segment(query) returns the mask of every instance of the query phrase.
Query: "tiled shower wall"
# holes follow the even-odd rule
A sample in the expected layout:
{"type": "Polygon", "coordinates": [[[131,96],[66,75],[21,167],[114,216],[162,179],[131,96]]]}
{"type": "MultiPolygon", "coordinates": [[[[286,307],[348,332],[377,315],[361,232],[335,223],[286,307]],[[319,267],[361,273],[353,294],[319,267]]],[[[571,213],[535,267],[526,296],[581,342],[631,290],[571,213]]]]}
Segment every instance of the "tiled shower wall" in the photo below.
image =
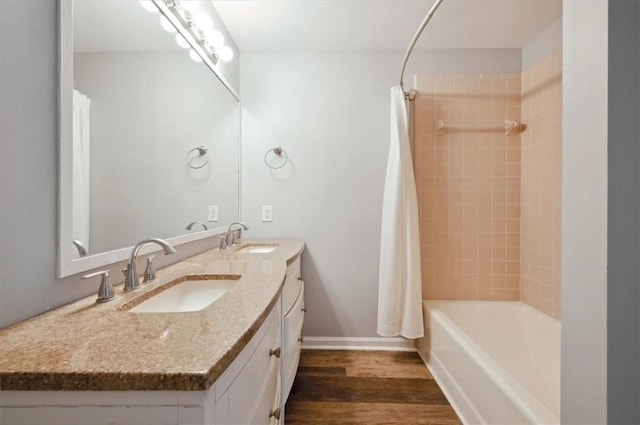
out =
{"type": "Polygon", "coordinates": [[[560,277],[561,79],[561,52],[557,52],[519,74],[420,75],[415,83],[418,93],[415,103],[415,165],[420,217],[423,298],[428,299],[521,300],[554,317],[559,317],[560,277]],[[504,120],[520,120],[528,127],[520,134],[505,135],[504,120]],[[437,131],[439,121],[445,122],[445,129],[437,131]]]}
{"type": "Polygon", "coordinates": [[[417,82],[418,95],[415,104],[415,159],[420,219],[423,297],[431,299],[518,300],[520,296],[519,284],[520,246],[520,134],[505,135],[504,119],[519,120],[521,111],[521,75],[517,74],[430,75],[420,76],[417,82]],[[434,122],[443,121],[446,127],[439,134],[434,127],[434,122]]]}
{"type": "Polygon", "coordinates": [[[521,134],[522,156],[521,213],[520,290],[521,300],[556,318],[560,318],[560,262],[561,240],[560,231],[561,193],[562,115],[562,61],[561,49],[522,72],[522,119],[529,127],[521,134]]]}

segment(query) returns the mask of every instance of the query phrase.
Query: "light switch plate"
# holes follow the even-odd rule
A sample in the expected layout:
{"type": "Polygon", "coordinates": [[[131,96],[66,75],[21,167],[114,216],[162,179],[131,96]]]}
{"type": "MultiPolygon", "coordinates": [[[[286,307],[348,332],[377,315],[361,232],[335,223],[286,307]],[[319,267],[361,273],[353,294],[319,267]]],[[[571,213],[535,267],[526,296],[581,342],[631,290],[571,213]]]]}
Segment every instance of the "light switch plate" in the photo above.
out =
{"type": "Polygon", "coordinates": [[[265,222],[272,222],[272,206],[270,205],[263,205],[262,208],[262,221],[265,222]]]}
{"type": "Polygon", "coordinates": [[[209,205],[208,208],[208,221],[211,222],[217,222],[218,220],[218,205],[209,205]]]}

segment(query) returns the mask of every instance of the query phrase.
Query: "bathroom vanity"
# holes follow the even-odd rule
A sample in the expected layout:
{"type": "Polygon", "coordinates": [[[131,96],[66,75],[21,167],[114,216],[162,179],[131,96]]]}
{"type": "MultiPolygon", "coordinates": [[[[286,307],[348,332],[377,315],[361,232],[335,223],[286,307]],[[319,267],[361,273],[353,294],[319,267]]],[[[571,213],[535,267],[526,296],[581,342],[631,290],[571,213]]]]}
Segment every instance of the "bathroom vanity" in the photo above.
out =
{"type": "Polygon", "coordinates": [[[284,424],[284,406],[297,370],[302,338],[301,331],[304,318],[304,284],[300,276],[300,259],[305,244],[300,240],[283,239],[251,242],[230,250],[210,250],[157,271],[157,280],[136,291],[122,292],[120,285],[116,289],[116,300],[101,304],[96,304],[94,295],[0,331],[0,419],[3,424],[99,424],[127,423],[144,424],[284,424]],[[209,305],[197,311],[162,312],[139,312],[135,309],[170,287],[197,280],[231,282],[223,294],[209,305]]]}

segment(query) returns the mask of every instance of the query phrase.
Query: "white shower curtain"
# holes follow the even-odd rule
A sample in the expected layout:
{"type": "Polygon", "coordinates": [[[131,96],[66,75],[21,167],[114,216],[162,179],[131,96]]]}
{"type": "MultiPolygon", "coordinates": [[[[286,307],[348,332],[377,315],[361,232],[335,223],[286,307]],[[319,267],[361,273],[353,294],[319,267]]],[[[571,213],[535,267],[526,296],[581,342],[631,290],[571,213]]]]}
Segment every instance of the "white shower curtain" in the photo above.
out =
{"type": "Polygon", "coordinates": [[[422,309],[419,230],[417,198],[411,154],[408,125],[408,115],[402,88],[398,86],[391,88],[391,109],[390,144],[383,201],[381,235],[377,331],[382,336],[402,336],[410,339],[421,338],[424,333],[422,309]]]}
{"type": "MultiPolygon", "coordinates": [[[[73,169],[72,194],[72,232],[73,238],[81,242],[87,250],[89,249],[90,229],[90,111],[91,100],[86,95],[74,90],[73,95],[73,158],[72,165],[73,169]]],[[[77,251],[74,247],[74,259],[79,256],[77,251]]]]}

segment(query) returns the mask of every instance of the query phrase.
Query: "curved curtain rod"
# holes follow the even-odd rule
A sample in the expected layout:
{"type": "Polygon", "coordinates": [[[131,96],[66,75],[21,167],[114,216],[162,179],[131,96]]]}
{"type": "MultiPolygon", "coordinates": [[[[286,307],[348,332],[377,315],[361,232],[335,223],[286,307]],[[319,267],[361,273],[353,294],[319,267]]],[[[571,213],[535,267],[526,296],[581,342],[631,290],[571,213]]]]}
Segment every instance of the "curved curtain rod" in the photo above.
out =
{"type": "MultiPolygon", "coordinates": [[[[408,60],[417,41],[433,15],[442,2],[444,0],[437,0],[431,8],[423,20],[415,34],[405,54],[401,71],[400,76],[400,80],[399,85],[404,91],[403,78],[405,70],[408,60]]],[[[411,101],[409,94],[405,92],[405,98],[409,98],[411,101]]]]}

